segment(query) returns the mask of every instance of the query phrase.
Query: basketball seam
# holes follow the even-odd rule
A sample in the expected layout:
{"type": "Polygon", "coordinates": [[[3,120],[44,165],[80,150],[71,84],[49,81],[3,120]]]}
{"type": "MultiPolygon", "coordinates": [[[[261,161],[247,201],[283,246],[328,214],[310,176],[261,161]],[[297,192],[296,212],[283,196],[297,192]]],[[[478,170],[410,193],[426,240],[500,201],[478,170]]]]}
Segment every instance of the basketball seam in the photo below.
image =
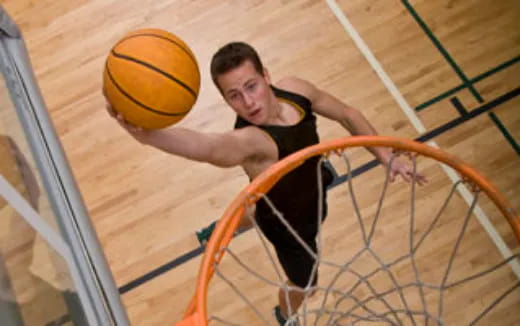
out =
{"type": "Polygon", "coordinates": [[[146,62],[129,56],[118,53],[114,50],[112,50],[112,54],[116,57],[125,60],[131,61],[138,64],[142,65],[159,73],[176,83],[178,84],[188,91],[194,98],[195,100],[197,97],[197,93],[189,86],[179,79],[172,75],[146,62]]]}
{"type": "MultiPolygon", "coordinates": [[[[122,94],[134,103],[144,109],[149,111],[160,115],[171,116],[181,116],[186,114],[190,111],[189,110],[183,111],[185,112],[172,113],[160,111],[152,108],[142,103],[133,97],[121,87],[112,74],[108,65],[108,61],[107,60],[106,66],[106,70],[108,75],[110,79],[114,85],[119,91],[122,94]]],[[[117,112],[117,108],[115,108],[116,110],[117,112]]]]}
{"type": "Polygon", "coordinates": [[[177,46],[188,55],[195,65],[196,66],[197,66],[197,62],[195,58],[192,53],[188,50],[181,44],[171,39],[164,36],[153,34],[145,33],[141,33],[143,34],[135,34],[124,38],[115,45],[113,49],[114,49],[120,44],[126,40],[136,37],[141,36],[148,36],[157,38],[165,40],[170,42],[176,45],[177,46]]]}

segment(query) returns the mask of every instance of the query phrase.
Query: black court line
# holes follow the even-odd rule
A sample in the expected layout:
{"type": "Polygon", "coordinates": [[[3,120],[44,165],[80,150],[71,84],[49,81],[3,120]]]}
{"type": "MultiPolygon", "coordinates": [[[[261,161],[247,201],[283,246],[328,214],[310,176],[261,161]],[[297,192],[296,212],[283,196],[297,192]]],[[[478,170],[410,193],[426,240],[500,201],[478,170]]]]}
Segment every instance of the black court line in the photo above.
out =
{"type": "MultiPolygon", "coordinates": [[[[520,146],[506,128],[496,114],[492,112],[487,112],[490,118],[497,127],[507,141],[520,157],[520,146]]],[[[468,112],[466,109],[456,96],[450,99],[450,100],[461,116],[464,116],[468,114],[468,112]]]]}
{"type": "MultiPolygon", "coordinates": [[[[476,117],[520,95],[520,87],[519,87],[481,106],[465,115],[455,119],[415,139],[416,141],[425,142],[446,132],[458,126],[463,123],[476,117]]],[[[120,293],[122,294],[126,293],[148,281],[198,256],[204,252],[203,246],[192,250],[182,255],[168,263],[126,284],[119,288],[120,293]]],[[[352,176],[355,177],[376,167],[380,163],[376,160],[373,160],[357,168],[352,171],[352,176]]],[[[348,175],[343,175],[338,177],[328,189],[330,189],[344,182],[348,179],[348,175]]]]}
{"type": "Polygon", "coordinates": [[[144,275],[126,284],[119,288],[120,294],[123,294],[164,273],[198,256],[204,252],[204,247],[198,247],[182,255],[168,263],[159,267],[144,275]]]}
{"type": "Polygon", "coordinates": [[[515,140],[511,134],[509,133],[507,129],[502,123],[495,113],[489,111],[489,115],[491,119],[495,124],[504,136],[511,146],[514,149],[518,156],[520,156],[520,146],[515,140]]]}
{"type": "Polygon", "coordinates": [[[468,114],[468,112],[464,106],[457,97],[454,97],[450,99],[450,101],[457,110],[461,116],[464,116],[468,114]]]}
{"type": "Polygon", "coordinates": [[[520,87],[517,88],[477,108],[471,111],[466,115],[455,119],[449,122],[444,125],[439,127],[416,139],[417,141],[424,142],[455,127],[488,111],[495,107],[512,99],[519,95],[520,95],[520,87]]]}

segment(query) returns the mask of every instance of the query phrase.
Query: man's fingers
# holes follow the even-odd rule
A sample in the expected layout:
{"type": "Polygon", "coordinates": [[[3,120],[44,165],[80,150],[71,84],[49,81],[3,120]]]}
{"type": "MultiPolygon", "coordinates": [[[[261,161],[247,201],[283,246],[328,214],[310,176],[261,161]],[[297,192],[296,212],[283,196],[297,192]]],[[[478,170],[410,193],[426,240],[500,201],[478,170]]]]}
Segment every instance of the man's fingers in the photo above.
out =
{"type": "Polygon", "coordinates": [[[417,179],[420,185],[423,185],[427,183],[428,182],[427,178],[423,175],[422,174],[418,174],[417,177],[417,179]]]}
{"type": "Polygon", "coordinates": [[[427,180],[424,175],[421,174],[416,172],[415,175],[412,171],[408,171],[407,174],[407,176],[410,181],[411,181],[412,178],[421,186],[427,183],[427,180]],[[410,177],[408,177],[409,174],[410,177]]]}
{"type": "Polygon", "coordinates": [[[390,182],[394,182],[397,176],[398,175],[402,177],[404,181],[408,182],[408,183],[414,180],[420,185],[426,184],[428,181],[425,176],[421,174],[416,171],[414,172],[413,168],[405,164],[401,164],[401,162],[396,162],[400,164],[393,165],[390,169],[390,173],[389,178],[390,182]]]}
{"type": "Polygon", "coordinates": [[[110,116],[114,117],[116,116],[116,112],[108,102],[106,104],[106,109],[110,115],[110,116]]]}
{"type": "Polygon", "coordinates": [[[106,102],[106,108],[108,112],[119,124],[122,127],[130,133],[136,136],[136,135],[144,132],[144,128],[133,125],[127,121],[121,113],[113,109],[109,102],[106,102]]]}
{"type": "Polygon", "coordinates": [[[406,171],[400,171],[400,174],[406,182],[410,182],[411,181],[411,177],[410,176],[412,173],[410,171],[404,170],[406,171]]]}
{"type": "Polygon", "coordinates": [[[391,183],[395,181],[395,177],[396,173],[394,170],[390,170],[389,179],[389,180],[391,183]]]}

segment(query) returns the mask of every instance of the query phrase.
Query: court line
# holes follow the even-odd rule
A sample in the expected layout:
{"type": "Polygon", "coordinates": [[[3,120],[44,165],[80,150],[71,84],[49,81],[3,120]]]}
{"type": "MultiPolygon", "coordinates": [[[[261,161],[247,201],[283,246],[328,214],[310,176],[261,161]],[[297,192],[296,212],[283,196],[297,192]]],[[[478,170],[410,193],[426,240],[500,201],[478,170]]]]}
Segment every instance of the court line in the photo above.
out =
{"type": "MultiPolygon", "coordinates": [[[[338,5],[335,0],[327,0],[327,3],[332,11],[343,26],[345,30],[352,39],[360,51],[399,105],[403,112],[408,118],[418,133],[421,134],[425,133],[426,129],[414,111],[392,81],[361,37],[338,5]]],[[[504,258],[512,256],[512,251],[500,236],[485,213],[480,207],[480,205],[476,205],[474,212],[475,215],[490,237],[504,258]]],[[[471,194],[465,186],[456,188],[467,203],[471,205],[472,198],[471,194]]],[[[459,179],[458,175],[450,168],[444,165],[441,165],[447,175],[455,184],[459,179]]],[[[509,264],[517,277],[520,278],[520,263],[517,261],[513,261],[509,264]]],[[[429,141],[428,145],[438,148],[440,147],[433,141],[429,141]]]]}
{"type": "Polygon", "coordinates": [[[454,106],[461,116],[464,116],[468,114],[468,112],[464,105],[462,104],[458,98],[459,97],[454,97],[450,99],[450,101],[452,104],[454,106]]]}
{"type": "Polygon", "coordinates": [[[149,272],[138,278],[133,280],[122,286],[119,289],[120,294],[123,294],[141,285],[178,266],[185,263],[193,258],[197,257],[204,252],[204,247],[198,247],[161,266],[149,272]]]}
{"type": "MultiPolygon", "coordinates": [[[[520,55],[495,67],[486,72],[483,73],[471,79],[469,83],[474,84],[485,79],[486,78],[491,76],[515,64],[520,62],[520,55]]],[[[423,110],[432,105],[466,88],[467,87],[463,84],[455,87],[415,107],[415,111],[419,111],[423,110]]]]}
{"type": "Polygon", "coordinates": [[[504,94],[493,100],[469,112],[465,115],[454,119],[447,123],[434,129],[428,133],[424,135],[417,138],[416,140],[420,141],[424,141],[428,139],[431,139],[430,135],[438,135],[461,124],[482,114],[492,109],[497,106],[506,102],[520,95],[520,87],[519,87],[509,92],[504,94]]]}
{"type": "Polygon", "coordinates": [[[484,102],[483,98],[470,82],[469,80],[462,70],[456,63],[448,51],[444,48],[440,42],[422,19],[415,10],[408,0],[402,0],[402,2],[407,9],[415,20],[423,30],[434,45],[440,52],[454,70],[459,77],[463,82],[464,86],[467,87],[477,100],[480,103],[484,102]]]}
{"type": "MultiPolygon", "coordinates": [[[[503,135],[504,137],[509,143],[518,156],[520,156],[520,147],[514,138],[503,124],[497,115],[493,112],[489,112],[488,115],[492,121],[503,135]]],[[[450,99],[450,100],[461,116],[465,116],[468,115],[468,111],[456,96],[450,99]]]]}
{"type": "Polygon", "coordinates": [[[491,119],[502,133],[506,139],[510,144],[516,152],[519,157],[520,155],[520,147],[513,137],[508,131],[507,129],[502,123],[496,114],[490,111],[489,116],[491,119]]]}

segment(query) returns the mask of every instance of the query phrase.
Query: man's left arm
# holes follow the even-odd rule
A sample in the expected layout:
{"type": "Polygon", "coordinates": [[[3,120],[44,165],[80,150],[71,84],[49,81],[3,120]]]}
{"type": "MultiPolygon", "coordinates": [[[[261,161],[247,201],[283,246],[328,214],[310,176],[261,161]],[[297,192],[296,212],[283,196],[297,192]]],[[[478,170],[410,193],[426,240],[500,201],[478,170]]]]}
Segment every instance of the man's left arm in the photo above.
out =
{"type": "MultiPolygon", "coordinates": [[[[312,107],[314,112],[325,117],[338,122],[348,131],[353,135],[378,135],[377,131],[373,126],[360,111],[346,104],[330,94],[319,89],[310,83],[300,79],[292,78],[285,81],[290,88],[299,93],[307,97],[312,103],[312,107]]],[[[390,178],[392,182],[397,175],[401,175],[406,181],[410,181],[413,174],[413,170],[411,166],[397,159],[394,159],[391,166],[390,178]]],[[[392,155],[391,149],[380,147],[366,147],[383,165],[389,165],[392,155]]],[[[418,174],[417,181],[421,184],[427,180],[423,176],[418,174]]]]}

